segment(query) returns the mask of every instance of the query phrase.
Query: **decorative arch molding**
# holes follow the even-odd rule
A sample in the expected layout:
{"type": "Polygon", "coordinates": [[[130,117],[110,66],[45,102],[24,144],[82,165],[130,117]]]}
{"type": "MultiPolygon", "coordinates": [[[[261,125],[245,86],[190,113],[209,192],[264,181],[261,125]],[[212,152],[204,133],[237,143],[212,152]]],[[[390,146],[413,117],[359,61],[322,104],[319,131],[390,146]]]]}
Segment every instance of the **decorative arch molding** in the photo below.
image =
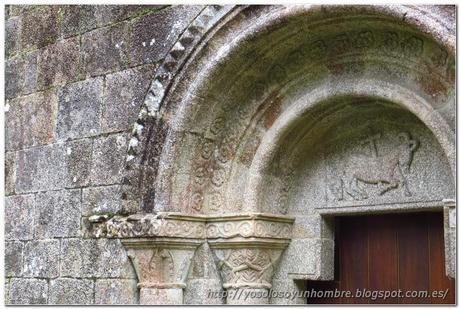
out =
{"type": "MultiPolygon", "coordinates": [[[[196,248],[207,242],[213,254],[224,288],[265,290],[293,279],[330,279],[333,273],[333,233],[327,217],[338,214],[444,208],[443,198],[451,199],[455,169],[455,30],[443,21],[453,13],[439,7],[429,8],[406,6],[310,6],[207,6],[181,35],[158,70],[147,94],[130,140],[122,189],[123,209],[128,216],[109,218],[98,216],[89,219],[94,224],[88,232],[95,237],[122,238],[139,273],[167,273],[164,280],[140,276],[141,302],[150,303],[163,300],[167,303],[182,303],[187,276],[196,248]],[[370,178],[354,172],[346,178],[368,186],[376,197],[369,206],[367,193],[358,188],[345,187],[339,179],[342,198],[329,199],[328,194],[338,191],[336,183],[331,189],[326,175],[324,200],[320,185],[312,191],[293,192],[292,187],[303,188],[315,183],[316,171],[303,161],[321,164],[336,138],[345,137],[336,128],[352,128],[353,120],[365,119],[350,133],[354,140],[373,132],[372,123],[378,124],[383,130],[375,133],[384,140],[374,154],[377,159],[386,151],[411,149],[390,162],[390,177],[370,178]],[[402,171],[421,158],[428,158],[439,154],[439,173],[425,173],[447,188],[436,192],[436,200],[427,203],[408,192],[409,173],[402,171]],[[148,267],[153,256],[161,263],[153,270],[148,267]],[[179,269],[170,269],[171,261],[178,261],[179,269]],[[309,256],[307,260],[297,261],[302,254],[309,256]],[[402,207],[398,195],[406,195],[402,207]],[[394,138],[404,136],[399,145],[394,138]],[[350,207],[350,199],[360,207],[350,207]],[[424,147],[414,155],[416,146],[424,147]],[[308,194],[318,195],[309,200],[308,194]]],[[[453,243],[454,228],[446,227],[451,238],[445,242],[453,243]]],[[[456,211],[450,203],[445,213],[456,211]]],[[[345,174],[350,166],[338,166],[345,174]]],[[[342,140],[341,149],[349,150],[342,140]]],[[[448,272],[456,268],[448,264],[448,272]]]]}
{"type": "MultiPolygon", "coordinates": [[[[337,51],[328,51],[324,38],[330,41],[338,36],[340,44],[363,45],[377,41],[389,41],[400,50],[383,61],[384,56],[367,54],[375,62],[382,60],[380,64],[404,69],[377,73],[377,80],[384,76],[406,78],[412,74],[418,87],[407,90],[421,95],[423,101],[432,105],[433,113],[425,111],[432,118],[443,119],[444,133],[437,132],[452,168],[453,123],[444,110],[452,110],[453,98],[453,75],[452,67],[453,63],[454,39],[453,30],[441,23],[437,12],[422,12],[420,8],[395,6],[357,7],[346,9],[335,7],[324,8],[317,6],[220,7],[212,6],[205,9],[183,34],[166,58],[152,84],[134,129],[127,156],[127,175],[124,182],[125,209],[127,213],[139,211],[139,203],[143,211],[181,211],[186,208],[171,201],[168,179],[172,177],[172,161],[176,160],[174,150],[186,131],[209,138],[196,127],[214,125],[198,121],[196,113],[212,113],[212,107],[226,102],[215,103],[220,92],[211,91],[210,80],[218,84],[214,87],[230,97],[238,92],[247,94],[263,94],[252,103],[272,113],[269,107],[263,106],[260,102],[279,99],[280,94],[291,95],[294,81],[303,84],[299,87],[304,90],[305,86],[318,87],[318,80],[299,81],[299,76],[305,75],[305,69],[296,71],[298,57],[312,56],[307,52],[329,53],[327,59],[308,59],[309,63],[318,63],[341,57],[337,51]],[[338,32],[334,28],[329,36],[327,31],[314,38],[313,52],[301,49],[312,42],[298,42],[298,33],[305,33],[313,37],[317,35],[326,16],[329,24],[336,20],[340,24],[345,19],[359,19],[367,25],[371,24],[366,18],[378,20],[378,28],[389,24],[388,37],[380,37],[379,34],[351,29],[351,34],[341,33],[334,37],[338,32]],[[420,62],[419,56],[424,58],[433,66],[443,64],[437,85],[432,85],[426,79],[429,68],[419,69],[412,59],[404,60],[405,53],[417,55],[413,58],[420,62]],[[233,89],[223,86],[242,78],[250,85],[250,89],[241,89],[238,83],[233,89]],[[260,71],[265,67],[270,67],[259,75],[268,76],[273,80],[264,80],[253,72],[260,71]],[[285,63],[269,53],[278,53],[289,59],[285,63]],[[411,31],[405,38],[403,33],[398,37],[400,28],[411,31]],[[224,81],[220,80],[216,73],[226,77],[224,81]],[[252,63],[245,63],[245,59],[251,59],[252,63]],[[275,39],[269,36],[276,32],[275,39]],[[184,42],[190,42],[186,49],[184,42]],[[275,42],[268,48],[268,42],[275,42]],[[286,82],[286,75],[292,80],[286,82]],[[289,45],[286,49],[278,46],[289,45]],[[303,19],[313,21],[303,23],[303,19]],[[248,75],[241,71],[251,71],[248,75]],[[274,88],[273,83],[280,87],[274,88]]],[[[344,55],[344,62],[329,66],[327,75],[347,74],[340,71],[354,56],[344,55]]],[[[185,198],[199,203],[206,198],[198,195],[185,198]]],[[[359,64],[352,69],[363,71],[368,63],[359,64]]],[[[223,115],[211,115],[218,123],[223,115]]],[[[240,114],[249,112],[240,109],[240,114]]]]}

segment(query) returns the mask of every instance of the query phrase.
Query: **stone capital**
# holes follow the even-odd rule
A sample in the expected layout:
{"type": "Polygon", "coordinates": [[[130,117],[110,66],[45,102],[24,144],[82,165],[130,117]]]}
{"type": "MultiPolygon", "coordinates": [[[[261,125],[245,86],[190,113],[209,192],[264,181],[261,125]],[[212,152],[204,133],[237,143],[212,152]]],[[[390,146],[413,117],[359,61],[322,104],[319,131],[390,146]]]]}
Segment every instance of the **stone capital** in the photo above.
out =
{"type": "Polygon", "coordinates": [[[282,216],[263,214],[246,214],[235,216],[225,216],[217,218],[208,218],[207,229],[207,240],[214,253],[223,281],[223,288],[230,289],[248,288],[253,289],[271,289],[273,275],[277,262],[283,251],[289,243],[292,231],[293,218],[282,216]]]}
{"type": "Polygon", "coordinates": [[[223,289],[237,289],[266,290],[271,288],[273,274],[279,257],[290,242],[294,218],[282,215],[259,213],[227,214],[218,216],[191,215],[175,213],[161,213],[157,214],[139,214],[123,217],[104,218],[92,217],[89,221],[93,224],[87,232],[96,237],[120,238],[132,260],[139,279],[138,285],[141,290],[141,304],[177,304],[182,302],[182,291],[185,287],[188,270],[197,247],[206,241],[212,250],[223,280],[223,289]]]}
{"type": "Polygon", "coordinates": [[[189,268],[197,247],[202,243],[202,241],[190,239],[158,238],[130,238],[126,239],[122,239],[122,243],[125,247],[129,256],[132,261],[139,280],[138,285],[141,295],[140,300],[141,304],[182,304],[183,300],[183,290],[186,286],[186,281],[189,268]]]}

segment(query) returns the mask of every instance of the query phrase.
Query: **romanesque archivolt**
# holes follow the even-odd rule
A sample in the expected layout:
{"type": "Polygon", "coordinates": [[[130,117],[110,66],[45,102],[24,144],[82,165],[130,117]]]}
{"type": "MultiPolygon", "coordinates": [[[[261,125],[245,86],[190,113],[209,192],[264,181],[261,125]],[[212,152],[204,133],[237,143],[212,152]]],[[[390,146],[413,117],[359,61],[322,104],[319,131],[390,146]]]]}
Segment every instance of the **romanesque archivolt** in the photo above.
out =
{"type": "Polygon", "coordinates": [[[380,151],[378,141],[382,139],[382,133],[374,134],[363,139],[357,144],[361,153],[366,153],[366,155],[357,156],[352,158],[346,166],[340,170],[333,171],[334,175],[328,177],[327,186],[327,191],[328,200],[339,201],[352,199],[358,201],[367,199],[374,196],[383,196],[388,192],[397,190],[401,192],[401,196],[406,197],[412,197],[408,176],[411,172],[411,167],[414,155],[419,145],[419,141],[411,137],[410,133],[401,131],[398,135],[393,137],[396,142],[389,152],[384,154],[380,151]]]}

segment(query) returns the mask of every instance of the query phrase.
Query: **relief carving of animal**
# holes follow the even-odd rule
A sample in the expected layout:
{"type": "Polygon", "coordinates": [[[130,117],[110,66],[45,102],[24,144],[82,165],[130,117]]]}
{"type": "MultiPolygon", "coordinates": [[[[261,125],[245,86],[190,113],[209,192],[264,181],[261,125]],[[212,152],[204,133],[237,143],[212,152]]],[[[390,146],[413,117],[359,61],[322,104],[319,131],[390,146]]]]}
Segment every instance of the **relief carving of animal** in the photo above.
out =
{"type": "Polygon", "coordinates": [[[375,185],[379,188],[378,194],[381,195],[391,190],[399,188],[402,188],[405,196],[411,196],[412,194],[409,189],[406,176],[409,172],[413,157],[413,155],[419,144],[416,140],[412,139],[408,133],[404,132],[398,135],[398,140],[399,144],[394,151],[384,156],[377,156],[376,152],[374,157],[355,162],[356,170],[352,172],[345,192],[356,200],[368,199],[368,193],[364,189],[360,187],[360,183],[375,185]]]}

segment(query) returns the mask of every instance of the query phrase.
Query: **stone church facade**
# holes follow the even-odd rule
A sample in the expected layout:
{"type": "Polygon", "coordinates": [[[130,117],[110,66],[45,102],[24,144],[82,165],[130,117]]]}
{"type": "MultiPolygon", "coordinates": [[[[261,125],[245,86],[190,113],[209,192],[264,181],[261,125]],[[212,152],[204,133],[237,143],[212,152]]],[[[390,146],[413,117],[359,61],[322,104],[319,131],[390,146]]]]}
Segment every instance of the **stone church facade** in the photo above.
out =
{"type": "Polygon", "coordinates": [[[5,302],[12,304],[303,304],[306,298],[271,297],[268,291],[302,291],[302,282],[334,280],[335,216],[436,211],[443,213],[444,269],[447,278],[455,279],[455,157],[455,76],[456,14],[454,6],[324,6],[314,5],[270,6],[18,6],[5,6],[5,302]],[[239,293],[256,297],[233,297],[239,293]]]}

